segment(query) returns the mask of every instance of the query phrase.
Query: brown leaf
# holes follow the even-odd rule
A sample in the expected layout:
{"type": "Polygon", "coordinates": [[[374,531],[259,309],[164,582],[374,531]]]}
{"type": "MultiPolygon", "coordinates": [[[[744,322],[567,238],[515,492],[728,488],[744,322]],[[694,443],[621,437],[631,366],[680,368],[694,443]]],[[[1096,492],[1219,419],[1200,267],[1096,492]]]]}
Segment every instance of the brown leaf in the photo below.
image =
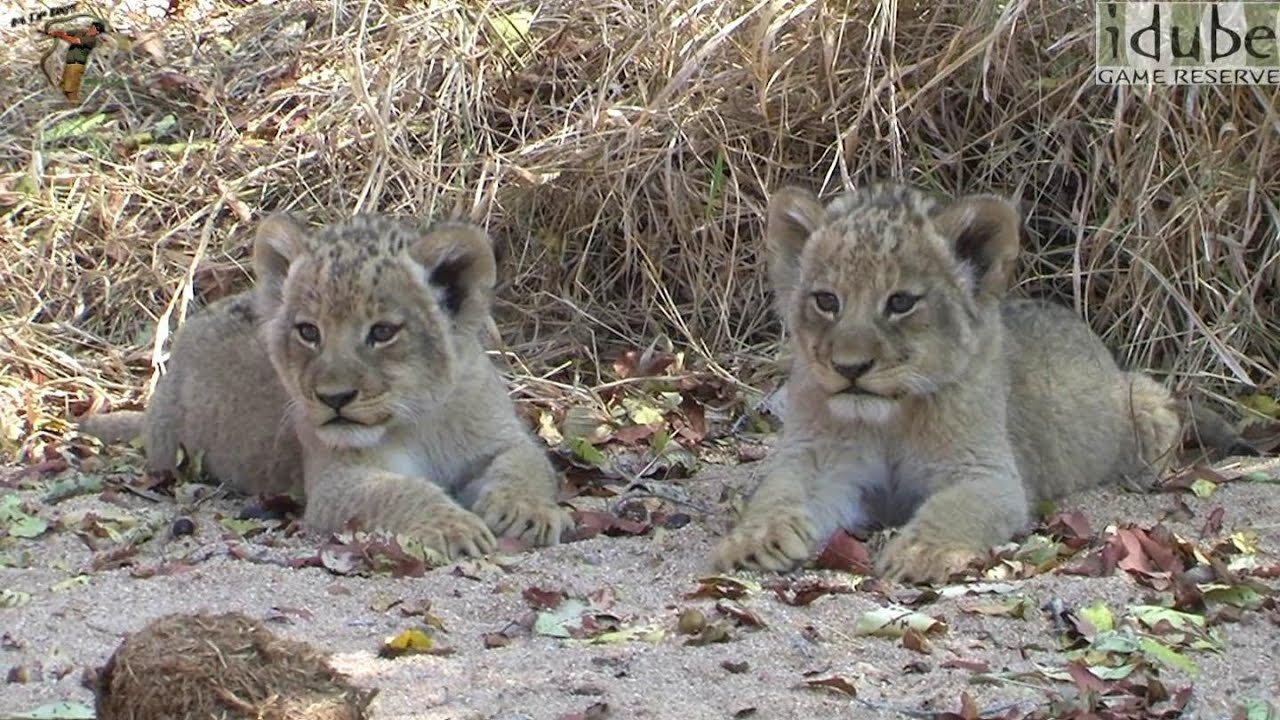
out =
{"type": "Polygon", "coordinates": [[[1102,680],[1088,671],[1088,669],[1077,663],[1070,663],[1066,668],[1074,683],[1081,691],[1088,691],[1101,692],[1106,689],[1106,683],[1102,680]]]}
{"type": "Polygon", "coordinates": [[[130,544],[122,544],[95,554],[90,563],[90,568],[92,572],[117,569],[133,565],[134,559],[138,552],[137,546],[130,544]]]}
{"type": "Polygon", "coordinates": [[[816,560],[816,565],[820,568],[862,574],[871,574],[870,556],[865,544],[847,532],[841,530],[833,534],[816,560]]]}
{"type": "Polygon", "coordinates": [[[847,594],[853,592],[853,588],[845,584],[839,583],[820,577],[796,578],[782,577],[771,582],[766,586],[773,591],[779,600],[785,604],[793,606],[805,606],[811,604],[816,599],[825,595],[840,594],[847,594]]]}
{"type": "Polygon", "coordinates": [[[906,648],[924,654],[931,654],[933,650],[931,645],[922,633],[914,629],[908,628],[902,638],[902,645],[906,648]]]}
{"type": "Polygon", "coordinates": [[[511,638],[504,633],[499,632],[486,633],[483,637],[483,646],[487,649],[497,648],[506,646],[510,644],[511,638]]]}
{"type": "Polygon", "coordinates": [[[1206,537],[1218,535],[1222,530],[1225,511],[1223,506],[1216,506],[1209,514],[1200,530],[1201,537],[1206,537]]]}
{"type": "Polygon", "coordinates": [[[536,610],[552,610],[560,606],[567,596],[562,590],[549,590],[536,587],[528,587],[522,592],[522,596],[531,607],[536,610]]]}
{"type": "Polygon", "coordinates": [[[748,594],[748,588],[739,581],[732,578],[717,576],[699,579],[699,587],[684,596],[687,599],[706,598],[721,599],[719,598],[738,599],[748,594]]]}
{"type": "Polygon", "coordinates": [[[981,716],[974,700],[967,692],[962,692],[961,699],[961,708],[959,712],[945,712],[937,716],[937,720],[980,720],[981,716]]]}
{"type": "Polygon", "coordinates": [[[855,686],[848,680],[839,676],[832,676],[830,677],[804,680],[805,685],[812,688],[823,688],[833,690],[852,697],[857,697],[857,691],[855,686]]]}
{"type": "Polygon", "coordinates": [[[637,445],[647,440],[654,435],[658,428],[653,425],[629,425],[615,430],[612,434],[611,440],[626,445],[637,445]]]}
{"type": "Polygon", "coordinates": [[[989,664],[986,660],[976,659],[971,660],[959,658],[951,658],[941,662],[939,667],[946,668],[964,669],[976,673],[984,673],[989,672],[990,668],[989,664]]]}
{"type": "Polygon", "coordinates": [[[1089,540],[1092,536],[1092,531],[1087,517],[1080,511],[1071,511],[1073,512],[1058,513],[1047,520],[1045,524],[1046,532],[1060,540],[1089,540]]]}
{"type": "Polygon", "coordinates": [[[717,611],[733,619],[740,625],[755,628],[765,627],[765,623],[756,613],[731,600],[722,599],[717,601],[715,607],[717,611]]]}
{"type": "Polygon", "coordinates": [[[1207,480],[1219,485],[1229,482],[1228,478],[1206,466],[1194,466],[1183,471],[1168,479],[1160,488],[1165,491],[1189,491],[1196,480],[1207,480]]]}
{"type": "Polygon", "coordinates": [[[632,536],[639,536],[648,533],[652,528],[651,522],[619,517],[609,512],[592,510],[582,511],[575,510],[571,513],[575,523],[575,527],[570,533],[571,541],[576,541],[588,539],[602,533],[609,537],[632,536]]]}

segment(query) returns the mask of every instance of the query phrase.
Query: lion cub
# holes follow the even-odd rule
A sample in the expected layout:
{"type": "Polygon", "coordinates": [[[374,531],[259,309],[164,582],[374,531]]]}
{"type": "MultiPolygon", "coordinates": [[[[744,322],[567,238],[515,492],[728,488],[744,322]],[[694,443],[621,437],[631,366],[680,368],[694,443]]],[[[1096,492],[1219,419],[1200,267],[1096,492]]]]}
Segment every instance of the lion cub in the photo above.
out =
{"type": "MultiPolygon", "coordinates": [[[[169,464],[179,442],[204,453],[211,474],[227,473],[242,490],[259,491],[270,482],[292,483],[298,471],[306,500],[304,523],[316,531],[337,531],[353,519],[363,526],[413,535],[450,559],[494,550],[496,532],[536,545],[556,544],[569,519],[555,501],[559,480],[547,457],[518,419],[500,376],[484,352],[478,337],[488,318],[497,271],[491,241],[479,227],[445,222],[430,229],[366,214],[312,233],[281,214],[260,225],[254,250],[255,290],[217,303],[189,323],[175,342],[170,382],[162,379],[146,417],[149,463],[169,464]],[[203,353],[190,350],[188,336],[208,343],[203,353]],[[280,452],[273,465],[261,458],[268,445],[280,452]]],[[[94,420],[105,433],[115,413],[94,420]]]]}
{"type": "Polygon", "coordinates": [[[823,207],[811,193],[790,187],[775,194],[769,205],[766,234],[777,307],[792,338],[794,358],[787,386],[782,440],[740,521],[714,552],[716,566],[784,570],[806,561],[839,526],[852,530],[905,524],[877,559],[877,571],[891,580],[940,581],[994,544],[1003,543],[1029,522],[1029,503],[1102,483],[1151,481],[1162,472],[1183,428],[1171,393],[1145,375],[1121,370],[1099,338],[1068,309],[1039,301],[1003,299],[1018,255],[1019,216],[1004,199],[973,195],[951,202],[936,200],[911,188],[886,184],[845,193],[823,207]]]}
{"type": "Polygon", "coordinates": [[[81,419],[80,429],[111,443],[142,437],[150,471],[172,473],[177,469],[179,447],[202,452],[201,465],[204,473],[245,494],[301,493],[303,489],[301,446],[285,414],[288,399],[266,355],[265,347],[257,335],[259,317],[250,291],[218,300],[191,316],[175,336],[165,374],[158,381],[146,412],[118,411],[81,419]]]}

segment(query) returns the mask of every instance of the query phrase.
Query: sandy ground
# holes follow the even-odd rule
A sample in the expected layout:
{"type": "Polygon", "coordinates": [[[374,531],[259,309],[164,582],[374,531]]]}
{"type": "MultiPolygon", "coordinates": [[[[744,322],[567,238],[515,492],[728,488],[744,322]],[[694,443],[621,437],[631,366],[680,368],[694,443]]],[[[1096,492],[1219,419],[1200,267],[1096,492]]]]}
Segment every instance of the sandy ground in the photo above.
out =
{"type": "MultiPolygon", "coordinates": [[[[1019,703],[1023,714],[1046,702],[1045,684],[1069,694],[1070,684],[1014,679],[1011,674],[1063,664],[1052,616],[1035,608],[1025,619],[963,613],[979,597],[942,598],[919,609],[949,624],[945,634],[930,636],[931,654],[906,649],[899,640],[854,635],[861,615],[888,603],[883,593],[861,592],[823,596],[808,606],[787,606],[766,589],[738,601],[764,621],[764,628],[732,627],[729,642],[691,647],[676,629],[680,612],[699,607],[715,620],[715,599],[686,597],[706,574],[705,557],[725,525],[724,488],[744,489],[755,466],[710,466],[681,485],[717,510],[678,529],[637,537],[597,537],[495,562],[470,562],[439,567],[422,577],[342,576],[318,567],[295,569],[272,563],[315,554],[321,538],[266,533],[243,541],[219,526],[218,517],[234,517],[245,499],[213,499],[196,509],[128,494],[88,495],[38,507],[43,519],[70,521],[81,511],[159,513],[166,525],[181,515],[195,519],[195,534],[175,538],[162,531],[128,567],[84,573],[95,554],[77,534],[57,527],[35,540],[5,539],[0,547],[0,590],[30,594],[29,602],[0,609],[0,666],[10,677],[0,693],[0,718],[58,700],[92,704],[92,693],[81,685],[86,671],[103,663],[126,634],[169,612],[236,610],[267,621],[279,633],[332,651],[335,666],[362,686],[381,688],[374,706],[376,718],[563,718],[605,703],[610,718],[902,718],[958,709],[964,691],[983,709],[1019,703]],[[599,644],[543,636],[512,624],[531,612],[522,592],[531,586],[580,596],[600,591],[613,593],[611,612],[624,626],[664,629],[663,637],[599,644]],[[383,640],[415,624],[404,612],[427,606],[447,631],[437,637],[453,654],[378,657],[383,640]],[[852,682],[858,697],[804,686],[804,679],[834,676],[852,682]],[[946,666],[955,660],[982,661],[1007,679],[976,684],[973,670],[946,666]],[[133,576],[165,559],[180,567],[184,558],[191,563],[181,573],[133,576]],[[484,636],[506,629],[512,641],[503,647],[485,648],[484,636]],[[27,567],[11,566],[25,555],[27,567]]],[[[1250,528],[1267,562],[1280,561],[1280,485],[1234,481],[1205,499],[1187,493],[1140,496],[1108,489],[1069,499],[1061,509],[1081,509],[1096,533],[1110,523],[1154,524],[1181,498],[1195,516],[1165,519],[1171,529],[1200,546],[1250,528]],[[1216,507],[1223,507],[1221,531],[1202,539],[1201,526],[1216,507]]],[[[1170,689],[1194,686],[1186,717],[1225,718],[1244,700],[1280,698],[1280,628],[1275,611],[1257,610],[1217,627],[1226,641],[1222,653],[1192,652],[1199,675],[1164,669],[1160,676],[1170,689]]],[[[1168,596],[1143,586],[1122,571],[1100,579],[1051,573],[1011,582],[1039,606],[1055,597],[1071,609],[1104,600],[1118,616],[1129,606],[1168,596]]],[[[16,481],[11,471],[5,491],[35,502],[53,475],[16,481]]],[[[848,574],[820,571],[806,574],[847,582],[848,574]]],[[[1280,462],[1271,459],[1261,470],[1280,475],[1280,462]]],[[[894,597],[910,597],[910,588],[894,587],[894,597]]]]}

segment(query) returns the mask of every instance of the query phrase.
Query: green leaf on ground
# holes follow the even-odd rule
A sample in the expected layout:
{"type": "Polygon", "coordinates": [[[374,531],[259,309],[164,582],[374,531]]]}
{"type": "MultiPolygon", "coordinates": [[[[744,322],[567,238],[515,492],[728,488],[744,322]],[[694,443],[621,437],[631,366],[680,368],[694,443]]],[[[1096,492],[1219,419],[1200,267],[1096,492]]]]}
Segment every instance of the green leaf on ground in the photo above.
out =
{"type": "Polygon", "coordinates": [[[1198,478],[1191,483],[1190,489],[1197,497],[1204,498],[1208,497],[1214,493],[1219,486],[1215,483],[1203,478],[1198,478]]]}
{"type": "Polygon", "coordinates": [[[1113,630],[1115,626],[1113,614],[1105,603],[1099,602],[1088,607],[1082,608],[1079,612],[1080,616],[1086,620],[1100,633],[1113,630]]]}
{"type": "Polygon", "coordinates": [[[0,523],[11,536],[29,539],[37,538],[49,529],[47,521],[24,510],[21,502],[16,495],[9,495],[0,500],[0,523]]]}
{"type": "Polygon", "coordinates": [[[14,590],[10,588],[0,589],[0,608],[12,608],[24,606],[30,602],[31,598],[30,594],[22,591],[14,590]]]}
{"type": "Polygon", "coordinates": [[[1280,720],[1280,709],[1275,706],[1269,701],[1256,699],[1246,700],[1243,705],[1238,708],[1237,712],[1233,717],[1245,720],[1280,720]]]}
{"type": "Polygon", "coordinates": [[[1190,674],[1198,674],[1199,670],[1196,664],[1184,655],[1161,643],[1150,638],[1140,638],[1140,643],[1143,653],[1150,658],[1168,666],[1175,667],[1190,674]]]}
{"type": "Polygon", "coordinates": [[[567,598],[553,610],[539,612],[534,623],[534,632],[551,637],[566,638],[572,637],[570,626],[580,624],[583,614],[587,612],[588,608],[586,604],[580,600],[573,598],[567,598]]]}

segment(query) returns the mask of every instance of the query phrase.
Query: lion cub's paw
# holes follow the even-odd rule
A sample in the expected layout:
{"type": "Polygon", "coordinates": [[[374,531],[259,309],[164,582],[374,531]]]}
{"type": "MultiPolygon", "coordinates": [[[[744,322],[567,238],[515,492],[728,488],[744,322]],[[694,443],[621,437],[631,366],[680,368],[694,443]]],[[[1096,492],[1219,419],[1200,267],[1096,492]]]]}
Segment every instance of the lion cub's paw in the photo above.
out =
{"type": "Polygon", "coordinates": [[[443,554],[449,560],[465,557],[476,557],[492,552],[496,547],[495,537],[480,517],[459,507],[446,507],[432,513],[417,526],[411,529],[410,534],[420,539],[425,546],[443,554]]]}
{"type": "Polygon", "coordinates": [[[982,553],[979,549],[951,540],[927,536],[916,528],[908,526],[890,540],[876,561],[876,573],[885,580],[931,584],[944,582],[951,576],[965,569],[967,565],[982,553]]]}
{"type": "Polygon", "coordinates": [[[551,498],[535,494],[517,485],[499,485],[482,495],[473,507],[474,511],[496,534],[515,539],[533,546],[547,546],[559,543],[563,531],[569,527],[569,516],[551,498]]]}
{"type": "Polygon", "coordinates": [[[713,554],[713,565],[719,571],[723,572],[738,568],[769,571],[784,571],[793,569],[814,555],[818,543],[817,532],[812,521],[804,512],[794,511],[777,511],[766,516],[759,514],[747,517],[723,539],[713,554]]]}

